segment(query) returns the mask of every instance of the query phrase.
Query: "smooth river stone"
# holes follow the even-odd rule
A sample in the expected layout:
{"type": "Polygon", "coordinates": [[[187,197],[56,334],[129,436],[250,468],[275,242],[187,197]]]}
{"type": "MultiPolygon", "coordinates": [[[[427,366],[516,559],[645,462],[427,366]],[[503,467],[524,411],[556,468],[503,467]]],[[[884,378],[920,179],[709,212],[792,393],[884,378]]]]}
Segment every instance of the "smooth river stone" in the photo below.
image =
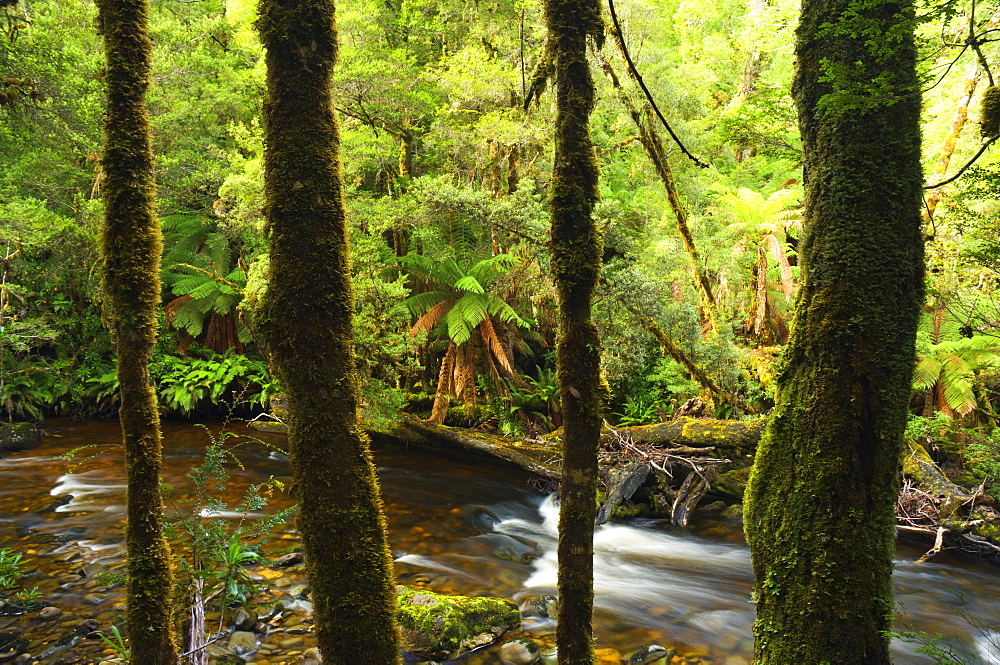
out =
{"type": "Polygon", "coordinates": [[[56,607],[48,606],[39,611],[38,618],[44,620],[50,620],[58,617],[62,614],[62,610],[56,607]]]}

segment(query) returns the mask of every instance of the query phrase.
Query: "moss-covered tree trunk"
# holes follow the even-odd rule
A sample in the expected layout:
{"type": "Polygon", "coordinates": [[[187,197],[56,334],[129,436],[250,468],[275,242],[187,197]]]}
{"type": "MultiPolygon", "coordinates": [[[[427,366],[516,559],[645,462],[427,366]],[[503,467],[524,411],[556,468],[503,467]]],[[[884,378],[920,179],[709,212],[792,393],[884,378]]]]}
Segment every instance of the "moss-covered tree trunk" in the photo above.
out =
{"type": "Polygon", "coordinates": [[[591,214],[597,195],[598,170],[589,131],[589,117],[594,105],[594,87],[586,55],[588,35],[599,41],[604,32],[597,0],[545,0],[545,15],[555,68],[557,105],[554,164],[550,198],[552,269],[558,292],[560,322],[557,360],[564,424],[558,557],[559,608],[557,634],[558,656],[560,664],[585,665],[594,661],[592,633],[593,575],[593,535],[596,507],[597,452],[603,418],[604,390],[600,375],[600,346],[597,331],[591,317],[592,296],[600,268],[602,244],[591,214]]]}
{"type": "Polygon", "coordinates": [[[162,529],[162,501],[160,493],[161,439],[156,399],[149,380],[148,364],[157,332],[157,313],[160,303],[160,278],[161,231],[155,212],[155,190],[148,118],[144,99],[150,80],[152,46],[148,36],[148,0],[99,0],[99,22],[105,45],[108,95],[102,168],[104,174],[105,222],[103,231],[104,285],[108,298],[117,351],[117,370],[121,399],[119,415],[123,432],[127,475],[126,520],[127,576],[126,614],[133,662],[154,665],[176,664],[177,658],[171,627],[172,580],[170,554],[162,529]]]}
{"type": "Polygon", "coordinates": [[[299,520],[315,607],[317,639],[325,663],[349,665],[398,663],[394,585],[379,488],[366,437],[357,422],[358,392],[352,331],[353,298],[339,167],[338,128],[331,101],[330,77],[337,50],[333,0],[261,0],[258,25],[266,51],[267,93],[264,109],[265,137],[265,211],[270,233],[270,280],[262,307],[260,326],[288,401],[289,440],[295,493],[299,503],[299,520]]]}
{"type": "Polygon", "coordinates": [[[846,0],[804,0],[797,38],[798,67],[793,87],[803,141],[805,185],[805,234],[801,249],[803,276],[791,337],[782,362],[776,408],[758,450],[746,497],[745,521],[756,578],[755,662],[761,665],[876,665],[890,663],[885,632],[890,626],[894,512],[900,467],[900,455],[914,356],[914,339],[922,298],[921,187],[919,121],[920,100],[915,68],[911,0],[863,4],[846,0]],[[838,94],[821,76],[832,71],[838,94]]]}

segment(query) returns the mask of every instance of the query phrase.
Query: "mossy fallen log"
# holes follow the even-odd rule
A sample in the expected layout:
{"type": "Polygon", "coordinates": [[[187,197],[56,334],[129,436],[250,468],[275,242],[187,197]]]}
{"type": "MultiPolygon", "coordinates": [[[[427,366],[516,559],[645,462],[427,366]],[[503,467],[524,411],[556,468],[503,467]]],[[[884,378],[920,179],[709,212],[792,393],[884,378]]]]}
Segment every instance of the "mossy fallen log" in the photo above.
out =
{"type": "Polygon", "coordinates": [[[462,428],[446,426],[428,422],[410,414],[402,413],[396,422],[381,425],[367,424],[371,435],[384,436],[404,442],[446,449],[471,454],[487,456],[510,462],[540,476],[556,480],[560,478],[561,448],[559,441],[506,437],[462,428]]]}
{"type": "MultiPolygon", "coordinates": [[[[510,462],[543,477],[559,480],[562,454],[560,431],[537,438],[506,437],[474,430],[431,423],[410,414],[401,413],[397,421],[389,423],[363,423],[370,434],[406,442],[496,458],[510,462]]],[[[623,439],[638,445],[670,449],[671,453],[686,455],[709,454],[714,457],[740,458],[748,463],[752,460],[754,449],[767,424],[764,418],[744,421],[703,419],[683,417],[670,422],[649,425],[604,429],[601,443],[612,446],[623,439]]],[[[264,431],[284,431],[284,424],[271,421],[254,421],[251,426],[264,431]]]]}

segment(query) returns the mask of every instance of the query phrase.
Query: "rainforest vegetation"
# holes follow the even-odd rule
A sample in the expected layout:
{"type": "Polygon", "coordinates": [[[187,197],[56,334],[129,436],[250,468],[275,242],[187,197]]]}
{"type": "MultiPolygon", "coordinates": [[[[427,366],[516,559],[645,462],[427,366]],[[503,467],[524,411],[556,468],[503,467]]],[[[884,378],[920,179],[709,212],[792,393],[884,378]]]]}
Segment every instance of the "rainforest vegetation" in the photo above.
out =
{"type": "MultiPolygon", "coordinates": [[[[349,0],[337,6],[342,47],[332,86],[342,125],[342,158],[356,297],[355,337],[367,416],[385,416],[404,405],[436,421],[485,427],[507,434],[538,434],[561,426],[554,362],[557,309],[547,240],[554,98],[538,89],[545,63],[544,24],[536,3],[368,3],[349,0]]],[[[604,345],[603,372],[610,389],[609,423],[657,423],[690,398],[704,397],[718,419],[766,413],[773,403],[773,363],[785,341],[798,277],[802,185],[798,128],[789,88],[796,7],[793,3],[693,2],[625,3],[618,8],[625,44],[656,106],[650,106],[614,39],[592,54],[597,94],[591,129],[601,175],[594,214],[605,244],[593,312],[604,345]]],[[[158,201],[164,236],[160,328],[150,372],[164,416],[190,418],[259,413],[280,387],[269,371],[256,322],[268,266],[263,211],[261,107],[264,71],[254,3],[245,0],[152,3],[153,77],[149,95],[158,201]]],[[[5,36],[0,42],[0,156],[0,410],[7,421],[57,415],[108,416],[118,408],[107,298],[99,283],[98,246],[104,178],[99,161],[105,68],[94,8],[86,3],[25,3],[4,6],[5,36]]],[[[997,464],[991,445],[998,401],[1000,229],[995,203],[1000,174],[990,148],[952,183],[926,190],[927,296],[920,325],[911,411],[924,431],[964,430],[943,451],[966,454],[971,472],[990,475],[997,464]]],[[[928,185],[950,178],[994,135],[980,123],[979,101],[991,84],[993,8],[951,4],[924,9],[917,31],[925,98],[922,116],[924,168],[928,185]]]]}
{"type": "MultiPolygon", "coordinates": [[[[252,0],[155,0],[148,16],[153,62],[147,97],[157,212],[163,235],[149,375],[163,417],[193,419],[259,416],[288,395],[294,465],[300,454],[294,427],[318,427],[318,413],[351,432],[355,398],[368,423],[393,423],[405,411],[435,423],[532,440],[563,428],[565,485],[592,508],[601,421],[616,427],[656,424],[682,412],[737,422],[790,413],[807,397],[821,399],[831,423],[856,407],[887,432],[877,466],[875,541],[891,529],[901,427],[912,447],[979,495],[1000,499],[1000,161],[992,145],[1000,133],[1000,50],[993,47],[1000,9],[959,2],[924,4],[879,18],[832,3],[845,25],[818,23],[797,36],[829,49],[792,88],[799,4],[785,0],[631,0],[606,9],[575,1],[345,0],[336,6],[339,50],[327,94],[339,119],[302,136],[340,136],[329,193],[306,199],[291,171],[313,159],[308,138],[282,145],[271,131],[323,115],[322,109],[287,120],[279,101],[294,95],[293,72],[265,59],[262,34],[272,57],[288,44],[281,24],[252,0]],[[318,303],[349,298],[353,279],[353,314],[326,322],[348,351],[320,349],[305,332],[318,303]],[[807,256],[817,285],[844,264],[865,296],[799,294],[807,256]],[[899,394],[900,408],[862,401],[826,378],[858,368],[872,395],[899,394]],[[353,384],[356,372],[361,390],[342,403],[325,403],[326,385],[353,384]],[[350,257],[318,229],[321,216],[347,233],[350,257]],[[577,35],[568,37],[558,13],[588,6],[577,35]],[[822,365],[814,351],[849,349],[840,363],[822,365]],[[922,220],[914,209],[920,159],[924,174],[922,220]],[[885,216],[913,221],[909,235],[881,222],[885,216]],[[818,187],[832,163],[841,169],[829,188],[818,187]],[[865,195],[866,207],[851,212],[842,203],[865,195]],[[864,53],[845,60],[844,43],[864,53]]],[[[87,3],[0,0],[5,34],[0,38],[0,413],[5,420],[108,417],[128,407],[126,379],[114,358],[125,352],[124,301],[113,281],[113,250],[101,251],[102,221],[128,180],[104,154],[102,127],[116,122],[105,100],[116,79],[111,60],[104,60],[108,21],[87,3]]],[[[769,520],[785,491],[762,465],[751,479],[749,515],[769,520]]],[[[774,469],[788,453],[779,443],[796,425],[793,416],[769,428],[762,447],[774,469]]],[[[871,615],[888,615],[879,589],[871,615]]],[[[385,564],[385,546],[376,542],[371,556],[385,564]]],[[[885,642],[876,618],[871,640],[885,642]]],[[[766,525],[751,538],[776,537],[766,525]]],[[[824,2],[802,4],[823,16],[824,2]]],[[[357,462],[370,472],[361,442],[357,462]]]]}

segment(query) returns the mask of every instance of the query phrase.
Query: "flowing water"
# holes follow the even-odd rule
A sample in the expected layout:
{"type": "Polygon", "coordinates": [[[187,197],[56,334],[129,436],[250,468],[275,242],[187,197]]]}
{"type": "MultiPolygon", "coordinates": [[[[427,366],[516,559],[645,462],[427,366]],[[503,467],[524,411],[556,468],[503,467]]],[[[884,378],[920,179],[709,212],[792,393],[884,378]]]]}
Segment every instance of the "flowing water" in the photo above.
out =
{"type": "MultiPolygon", "coordinates": [[[[532,489],[524,471],[489,460],[376,442],[375,457],[382,485],[399,583],[443,592],[523,599],[555,594],[557,509],[552,500],[532,489]]],[[[37,450],[11,454],[0,461],[0,538],[2,546],[22,553],[30,572],[24,584],[38,587],[44,602],[63,610],[59,618],[43,622],[36,613],[0,618],[0,631],[23,635],[19,649],[39,656],[86,618],[98,621],[104,628],[121,614],[121,589],[94,573],[121,570],[124,475],[117,423],[50,421],[43,423],[50,435],[37,450]],[[79,452],[76,467],[52,457],[91,443],[107,446],[79,452]]],[[[595,630],[599,647],[625,655],[653,643],[675,648],[692,662],[746,664],[752,655],[749,554],[738,525],[707,514],[697,517],[689,529],[677,529],[649,519],[602,526],[595,536],[595,630]]],[[[946,553],[929,563],[914,563],[921,551],[900,545],[896,573],[897,598],[912,629],[946,636],[970,662],[1000,663],[996,633],[971,627],[962,613],[988,624],[1000,624],[1000,569],[946,553]]],[[[164,424],[165,483],[171,486],[169,509],[184,511],[192,488],[185,474],[199,462],[210,435],[203,429],[188,424],[164,424]]],[[[243,468],[232,465],[225,500],[233,507],[248,484],[269,479],[290,480],[287,460],[272,448],[251,441],[237,449],[243,468]]],[[[288,620],[263,636],[261,649],[248,662],[264,665],[296,662],[312,643],[309,633],[288,620]]],[[[250,572],[270,583],[269,597],[288,599],[301,591],[301,571],[254,565],[250,572]]],[[[96,640],[83,640],[51,654],[39,662],[95,662],[112,652],[96,640]]],[[[267,547],[274,557],[299,543],[290,525],[280,525],[267,547]]],[[[545,643],[551,642],[555,625],[547,618],[525,619],[527,633],[545,643]]],[[[897,640],[893,649],[898,664],[934,662],[897,640]]],[[[470,665],[500,664],[495,648],[474,653],[463,660],[470,665]]],[[[288,506],[291,500],[276,493],[268,510],[288,506]]],[[[284,437],[253,434],[280,448],[284,437]]],[[[297,601],[285,611],[308,610],[307,601],[297,601]]],[[[224,515],[240,519],[236,511],[224,515]]]]}

